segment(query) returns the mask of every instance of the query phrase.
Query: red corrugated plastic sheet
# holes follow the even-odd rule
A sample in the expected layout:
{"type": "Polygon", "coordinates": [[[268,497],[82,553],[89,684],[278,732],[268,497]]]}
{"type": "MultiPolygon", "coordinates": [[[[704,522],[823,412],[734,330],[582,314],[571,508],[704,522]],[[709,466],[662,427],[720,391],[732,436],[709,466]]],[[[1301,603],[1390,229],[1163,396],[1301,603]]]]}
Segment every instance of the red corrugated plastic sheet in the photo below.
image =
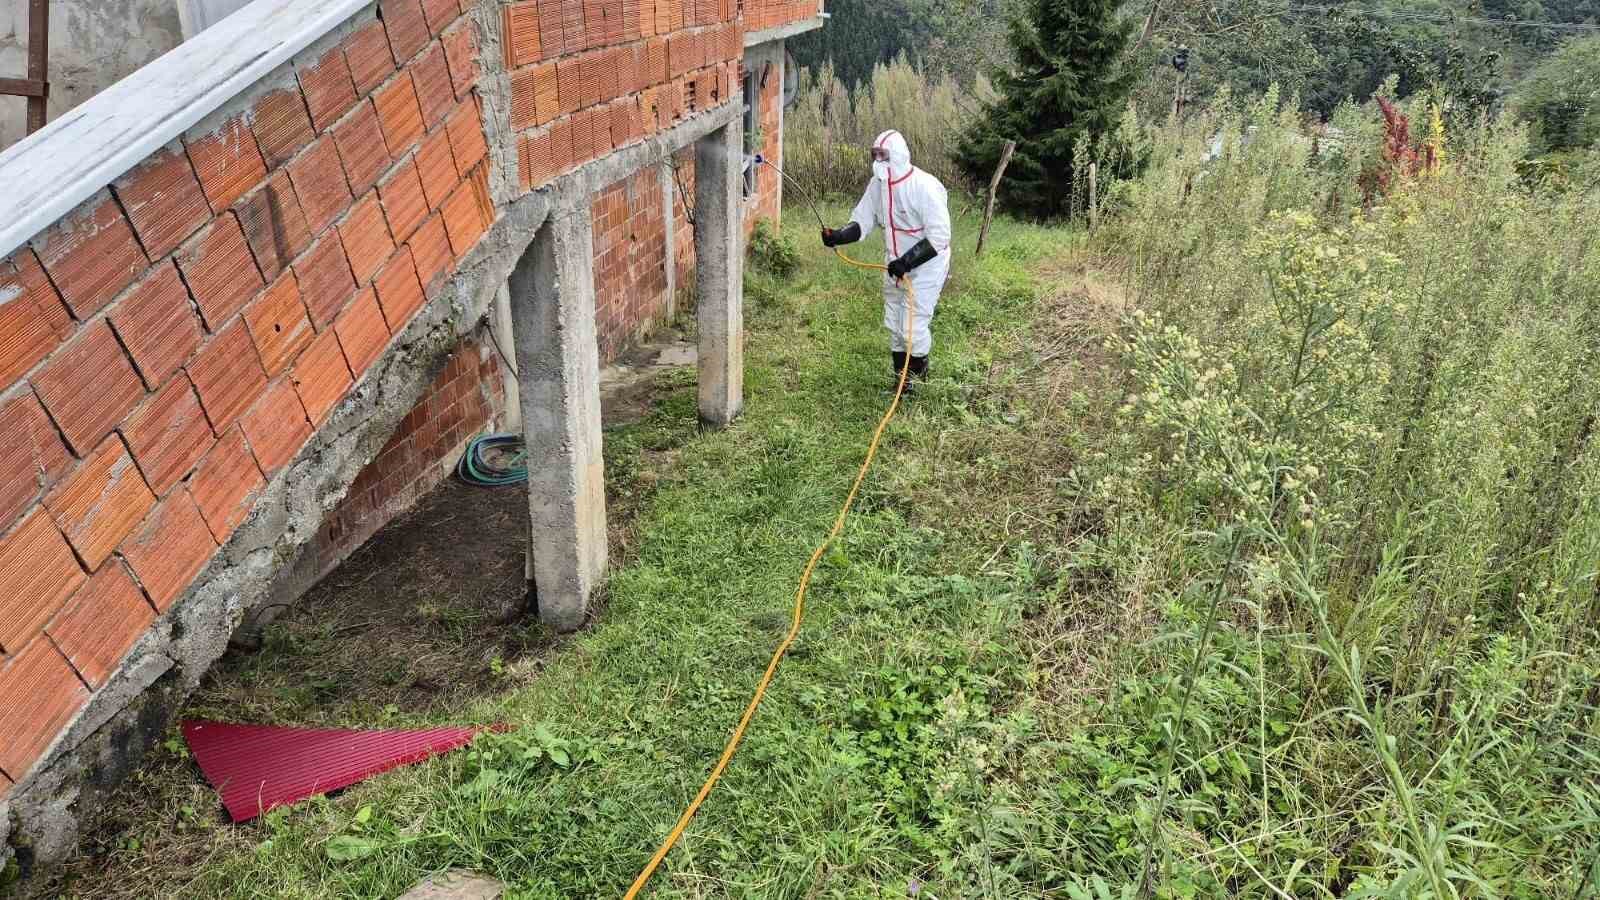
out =
{"type": "Polygon", "coordinates": [[[234,823],[246,821],[271,809],[354,784],[368,777],[464,746],[483,728],[454,727],[419,730],[375,730],[316,729],[235,724],[192,720],[182,723],[183,734],[205,777],[217,788],[234,823]]]}

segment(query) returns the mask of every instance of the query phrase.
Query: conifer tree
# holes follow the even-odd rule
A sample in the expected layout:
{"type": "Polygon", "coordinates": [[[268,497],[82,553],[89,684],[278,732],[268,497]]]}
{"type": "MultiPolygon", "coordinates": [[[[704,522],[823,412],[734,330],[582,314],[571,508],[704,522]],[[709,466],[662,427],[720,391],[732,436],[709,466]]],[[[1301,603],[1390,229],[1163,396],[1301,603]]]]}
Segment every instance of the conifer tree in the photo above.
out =
{"type": "Polygon", "coordinates": [[[1013,58],[1011,66],[994,74],[1000,96],[962,137],[956,158],[966,176],[977,184],[987,184],[1007,139],[1018,142],[998,197],[1001,206],[1014,213],[1041,219],[1065,213],[1072,197],[1074,145],[1084,133],[1093,140],[1108,137],[1116,127],[1138,73],[1124,61],[1138,23],[1121,12],[1122,0],[1026,0],[1023,13],[1013,22],[1009,37],[1013,58]]]}

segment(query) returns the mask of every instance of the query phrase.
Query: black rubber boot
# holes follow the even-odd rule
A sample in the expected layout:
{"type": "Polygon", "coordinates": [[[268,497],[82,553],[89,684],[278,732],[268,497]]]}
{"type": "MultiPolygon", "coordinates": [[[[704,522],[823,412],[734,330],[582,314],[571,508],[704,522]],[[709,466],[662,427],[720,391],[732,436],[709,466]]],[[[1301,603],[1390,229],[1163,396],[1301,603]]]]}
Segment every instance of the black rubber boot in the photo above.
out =
{"type": "Polygon", "coordinates": [[[909,363],[911,377],[912,376],[920,381],[925,381],[928,368],[928,356],[912,356],[909,363]]]}
{"type": "MultiPolygon", "coordinates": [[[[893,393],[899,388],[901,375],[907,365],[907,354],[903,352],[896,352],[892,351],[891,354],[893,367],[891,380],[889,386],[889,393],[893,393]]],[[[907,394],[911,393],[911,381],[909,376],[903,393],[907,394]]]]}

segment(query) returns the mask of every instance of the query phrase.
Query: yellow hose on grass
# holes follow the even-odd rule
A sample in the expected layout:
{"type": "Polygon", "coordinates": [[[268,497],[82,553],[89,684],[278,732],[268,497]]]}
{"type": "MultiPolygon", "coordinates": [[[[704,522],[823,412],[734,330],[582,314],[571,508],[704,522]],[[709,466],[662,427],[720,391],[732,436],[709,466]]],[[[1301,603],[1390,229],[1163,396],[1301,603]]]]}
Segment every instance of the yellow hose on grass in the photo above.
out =
{"type": "MultiPolygon", "coordinates": [[[[912,345],[915,298],[914,289],[908,280],[901,279],[907,294],[905,306],[906,353],[892,401],[876,428],[861,466],[826,538],[814,550],[802,573],[794,599],[790,629],[776,648],[752,697],[716,764],[696,795],[625,894],[624,900],[633,900],[647,884],[720,778],[739,746],[747,728],[764,696],[783,657],[799,634],[803,622],[806,594],[816,566],[825,551],[839,536],[862,484],[877,452],[883,433],[897,411],[909,377],[910,349],[912,345]]],[[[834,247],[836,255],[847,264],[863,269],[886,271],[887,266],[853,260],[834,247]]]]}

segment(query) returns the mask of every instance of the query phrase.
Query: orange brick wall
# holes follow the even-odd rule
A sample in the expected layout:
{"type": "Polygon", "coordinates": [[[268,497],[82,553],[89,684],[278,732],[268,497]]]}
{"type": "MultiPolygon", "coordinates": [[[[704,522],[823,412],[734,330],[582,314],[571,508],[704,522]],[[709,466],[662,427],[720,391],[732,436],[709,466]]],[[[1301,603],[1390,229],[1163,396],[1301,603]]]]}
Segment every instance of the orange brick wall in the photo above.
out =
{"type": "Polygon", "coordinates": [[[21,779],[149,625],[175,601],[242,521],[267,478],[286,465],[491,224],[485,137],[474,87],[479,68],[474,32],[455,3],[381,0],[380,15],[319,56],[297,64],[291,81],[254,99],[211,132],[174,142],[120,178],[83,208],[1,262],[0,266],[0,458],[0,734],[0,794],[21,779]]]}
{"type": "Polygon", "coordinates": [[[596,196],[592,205],[596,292],[596,324],[602,365],[614,359],[628,344],[663,318],[667,307],[666,237],[659,171],[649,167],[609,187],[596,196]]]}
{"type": "Polygon", "coordinates": [[[744,20],[737,17],[735,0],[523,0],[504,7],[505,64],[511,71],[513,97],[509,124],[519,135],[519,177],[524,190],[540,187],[561,173],[718,105],[730,96],[736,63],[743,53],[744,20]]]}
{"type": "Polygon", "coordinates": [[[738,11],[742,14],[746,29],[753,31],[763,30],[799,20],[816,16],[822,10],[822,4],[815,0],[736,0],[738,11]]]}
{"type": "Polygon", "coordinates": [[[386,445],[353,481],[344,499],[324,522],[315,539],[318,558],[335,562],[361,545],[386,522],[403,512],[446,477],[465,441],[489,428],[505,410],[504,370],[494,349],[489,344],[469,341],[458,347],[415,408],[404,418],[386,445]]]}
{"type": "Polygon", "coordinates": [[[692,206],[695,195],[695,150],[691,147],[678,152],[675,157],[677,165],[673,195],[675,273],[676,283],[682,290],[693,284],[695,261],[694,229],[690,221],[687,203],[692,206]]]}
{"type": "MultiPolygon", "coordinates": [[[[481,59],[470,0],[377,0],[377,14],[327,50],[293,61],[289,78],[217,114],[221,124],[172,142],[0,264],[0,735],[0,799],[27,776],[54,739],[116,671],[130,647],[184,592],[245,519],[270,480],[287,466],[493,224],[485,111],[475,88],[482,69],[508,67],[519,180],[524,190],[734,97],[745,32],[817,14],[818,0],[523,0],[500,6],[504,59],[481,59]]],[[[313,539],[320,549],[351,549],[435,482],[460,444],[505,412],[504,374],[492,348],[470,341],[463,345],[313,539]]],[[[664,211],[656,174],[650,170],[612,185],[593,198],[599,341],[608,361],[666,307],[664,215],[674,216],[677,284],[693,283],[693,230],[680,196],[664,211]]],[[[693,148],[679,153],[684,188],[693,199],[693,148]]],[[[779,142],[775,117],[767,128],[768,153],[779,142]]],[[[776,104],[782,80],[774,77],[767,90],[776,104]]]]}

